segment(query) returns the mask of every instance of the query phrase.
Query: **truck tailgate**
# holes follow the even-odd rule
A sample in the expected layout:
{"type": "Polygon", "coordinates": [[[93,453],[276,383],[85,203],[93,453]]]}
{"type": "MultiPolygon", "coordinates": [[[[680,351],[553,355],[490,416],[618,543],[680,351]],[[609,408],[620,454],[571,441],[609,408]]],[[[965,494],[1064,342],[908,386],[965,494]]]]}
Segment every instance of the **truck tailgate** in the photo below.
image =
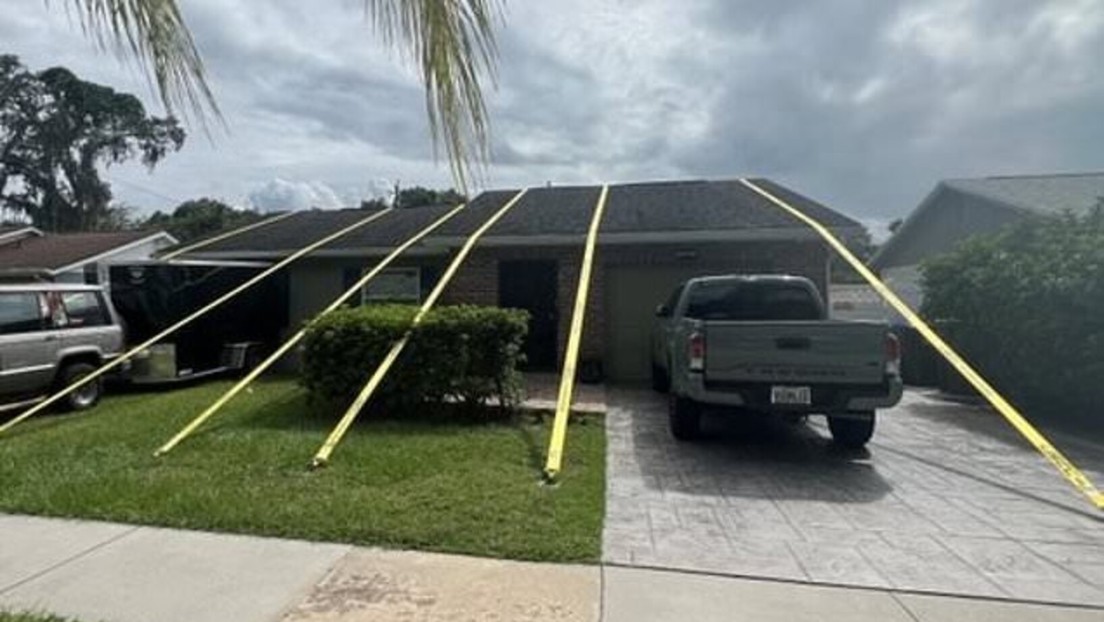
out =
{"type": "Polygon", "coordinates": [[[739,322],[707,322],[704,326],[706,349],[704,374],[706,382],[751,382],[827,384],[878,384],[883,381],[885,365],[885,338],[888,326],[877,322],[841,322],[825,321],[739,322]]]}

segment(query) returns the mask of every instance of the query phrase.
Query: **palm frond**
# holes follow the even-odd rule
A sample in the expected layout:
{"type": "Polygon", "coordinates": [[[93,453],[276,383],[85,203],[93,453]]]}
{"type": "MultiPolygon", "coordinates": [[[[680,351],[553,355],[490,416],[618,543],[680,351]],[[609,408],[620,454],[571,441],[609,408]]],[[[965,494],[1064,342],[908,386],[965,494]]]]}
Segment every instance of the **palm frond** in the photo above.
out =
{"type": "MultiPolygon", "coordinates": [[[[389,45],[396,48],[417,65],[425,90],[425,100],[435,155],[440,144],[444,144],[453,176],[464,193],[474,164],[481,169],[489,159],[489,119],[483,95],[482,76],[495,80],[496,46],[493,27],[501,12],[501,0],[364,0],[374,25],[389,45]]],[[[82,27],[102,45],[117,44],[134,57],[149,71],[166,109],[188,113],[203,122],[208,111],[222,119],[206,78],[203,63],[175,0],[72,0],[80,15],[82,27]]]]}
{"type": "Polygon", "coordinates": [[[425,89],[425,100],[435,154],[440,144],[444,144],[454,178],[465,193],[473,163],[481,169],[489,159],[489,120],[483,93],[481,78],[484,74],[494,82],[497,51],[493,28],[502,8],[498,0],[365,0],[367,9],[377,29],[391,46],[398,48],[418,66],[425,89]]]}
{"type": "Polygon", "coordinates": [[[204,123],[210,113],[221,120],[221,113],[207,82],[203,62],[175,0],[71,0],[79,15],[83,30],[105,48],[115,44],[135,59],[150,75],[168,113],[182,113],[204,123]]]}

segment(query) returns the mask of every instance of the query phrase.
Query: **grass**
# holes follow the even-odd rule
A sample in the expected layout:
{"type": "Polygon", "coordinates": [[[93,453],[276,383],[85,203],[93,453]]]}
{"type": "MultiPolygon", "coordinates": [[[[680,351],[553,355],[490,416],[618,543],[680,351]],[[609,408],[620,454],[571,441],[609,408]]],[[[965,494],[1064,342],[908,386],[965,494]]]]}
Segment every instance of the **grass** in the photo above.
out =
{"type": "Polygon", "coordinates": [[[16,612],[0,611],[0,622],[77,622],[71,619],[48,614],[25,612],[16,612]]]}
{"type": "Polygon", "coordinates": [[[169,392],[112,396],[86,414],[42,417],[26,422],[0,438],[0,511],[107,520],[175,527],[547,561],[594,561],[599,558],[604,484],[604,431],[599,418],[584,418],[570,426],[565,468],[558,488],[538,486],[538,473],[550,425],[529,420],[474,422],[381,419],[359,422],[336,450],[328,468],[312,472],[305,467],[335,421],[312,411],[304,391],[291,381],[260,382],[252,392],[241,395],[203,429],[165,457],[153,458],[151,452],[230,385],[224,381],[169,392]]]}

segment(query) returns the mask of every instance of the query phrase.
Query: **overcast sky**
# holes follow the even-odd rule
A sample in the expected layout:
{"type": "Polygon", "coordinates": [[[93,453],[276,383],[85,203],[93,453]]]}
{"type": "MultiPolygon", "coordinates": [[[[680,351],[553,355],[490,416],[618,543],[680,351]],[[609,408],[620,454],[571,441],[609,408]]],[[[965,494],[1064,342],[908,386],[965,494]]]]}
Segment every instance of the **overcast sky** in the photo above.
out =
{"type": "MultiPolygon", "coordinates": [[[[490,91],[495,159],[483,187],[707,177],[767,176],[874,226],[909,212],[940,178],[1104,169],[1104,3],[1096,0],[810,0],[805,2],[768,0],[508,0],[499,35],[501,63],[497,90],[490,91]]],[[[393,181],[439,187],[450,185],[447,163],[433,159],[419,84],[414,73],[374,39],[360,3],[353,0],[178,0],[206,61],[215,92],[231,127],[210,141],[196,128],[182,151],[167,158],[152,174],[129,164],[109,172],[117,198],[146,210],[171,207],[180,200],[206,195],[265,210],[355,205],[361,197],[382,194],[393,181]]],[[[110,54],[98,53],[66,12],[67,1],[7,0],[0,21],[1,51],[18,54],[35,70],[61,63],[84,77],[141,95],[153,112],[163,114],[142,73],[110,54]]]]}

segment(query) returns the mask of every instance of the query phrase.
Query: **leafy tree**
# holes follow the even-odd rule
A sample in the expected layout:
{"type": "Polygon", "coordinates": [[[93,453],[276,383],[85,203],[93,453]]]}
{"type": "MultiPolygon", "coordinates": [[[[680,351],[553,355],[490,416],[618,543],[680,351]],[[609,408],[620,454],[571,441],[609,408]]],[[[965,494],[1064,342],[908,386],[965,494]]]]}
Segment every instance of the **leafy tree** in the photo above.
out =
{"type": "Polygon", "coordinates": [[[260,214],[247,210],[236,209],[218,200],[207,198],[184,201],[174,209],[171,215],[158,211],[153,214],[143,223],[143,227],[165,229],[180,241],[187,241],[224,230],[244,226],[263,218],[260,214]]]}
{"type": "Polygon", "coordinates": [[[453,189],[449,189],[441,191],[429,189],[418,186],[400,190],[396,198],[396,207],[403,208],[411,208],[436,205],[458,205],[467,201],[467,197],[453,189]]]}
{"type": "Polygon", "coordinates": [[[50,231],[91,230],[101,228],[112,218],[109,208],[111,194],[109,185],[100,178],[100,167],[136,158],[152,169],[170,150],[180,149],[186,134],[174,118],[149,117],[138,99],[132,95],[119,93],[110,88],[81,80],[68,70],[58,67],[35,73],[28,71],[15,56],[0,56],[0,204],[30,217],[35,225],[50,231]]]}
{"type": "MultiPolygon", "coordinates": [[[[464,188],[470,164],[486,162],[489,151],[487,112],[482,92],[481,74],[493,76],[497,50],[492,26],[500,14],[500,0],[366,0],[365,4],[375,29],[387,45],[398,48],[416,67],[425,88],[425,100],[434,146],[443,141],[454,176],[464,188]]],[[[85,30],[94,33],[102,44],[110,37],[150,72],[168,111],[183,107],[203,118],[206,110],[220,116],[214,97],[208,87],[203,63],[175,0],[75,0],[85,30]]]]}
{"type": "Polygon", "coordinates": [[[389,208],[389,204],[383,199],[379,198],[372,198],[374,199],[362,200],[359,209],[366,210],[381,210],[389,208]]]}
{"type": "Polygon", "coordinates": [[[1104,212],[1099,208],[1089,215],[1028,219],[997,234],[972,238],[953,251],[923,264],[924,316],[937,322],[953,345],[1001,390],[1034,415],[1060,414],[1064,417],[1088,416],[1104,399],[1104,312],[1104,212]]]}
{"type": "Polygon", "coordinates": [[[887,227],[889,232],[892,234],[897,232],[904,222],[902,218],[897,218],[889,222],[887,227]]]}
{"type": "Polygon", "coordinates": [[[113,203],[107,207],[95,226],[95,230],[100,231],[121,231],[134,229],[138,227],[140,223],[135,218],[136,209],[126,204],[113,203]]]}

